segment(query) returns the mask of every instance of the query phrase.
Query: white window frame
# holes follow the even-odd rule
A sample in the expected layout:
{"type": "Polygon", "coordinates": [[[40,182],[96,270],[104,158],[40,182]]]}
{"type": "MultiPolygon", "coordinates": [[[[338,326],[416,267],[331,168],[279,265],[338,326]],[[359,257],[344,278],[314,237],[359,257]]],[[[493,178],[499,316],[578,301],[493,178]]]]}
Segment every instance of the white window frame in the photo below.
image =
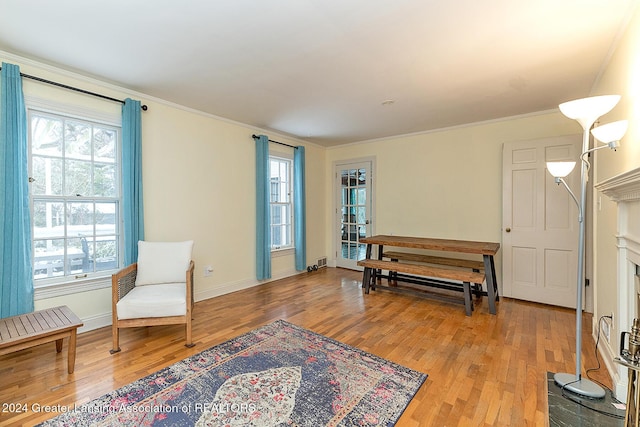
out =
{"type": "MultiPolygon", "coordinates": [[[[49,100],[31,96],[25,96],[28,121],[28,143],[29,171],[31,175],[31,126],[30,119],[32,110],[39,113],[61,116],[71,119],[91,122],[117,129],[116,180],[116,185],[118,189],[118,219],[117,226],[119,231],[117,239],[118,251],[118,268],[122,267],[124,259],[123,255],[124,245],[122,233],[123,227],[122,217],[121,169],[122,167],[120,154],[122,149],[121,114],[95,110],[76,105],[64,104],[49,100]]],[[[117,269],[105,270],[89,274],[85,277],[63,276],[53,278],[34,280],[34,299],[39,300],[57,297],[111,287],[111,276],[117,269]]],[[[33,197],[30,196],[30,208],[33,215],[33,197]]],[[[33,227],[33,217],[32,222],[31,227],[33,227]]]]}
{"type": "MultiPolygon", "coordinates": [[[[271,252],[272,256],[278,256],[287,255],[294,252],[295,248],[294,227],[294,211],[293,188],[293,157],[283,153],[274,153],[269,155],[269,163],[270,167],[269,176],[269,198],[270,212],[272,212],[272,206],[277,205],[284,205],[289,206],[289,211],[290,243],[287,245],[276,246],[271,241],[271,252]],[[288,168],[288,183],[287,190],[289,195],[288,202],[272,202],[272,185],[275,184],[272,180],[271,175],[271,162],[273,161],[280,163],[286,163],[288,168]]],[[[273,229],[274,225],[272,215],[270,215],[270,232],[273,237],[273,229]]]]}

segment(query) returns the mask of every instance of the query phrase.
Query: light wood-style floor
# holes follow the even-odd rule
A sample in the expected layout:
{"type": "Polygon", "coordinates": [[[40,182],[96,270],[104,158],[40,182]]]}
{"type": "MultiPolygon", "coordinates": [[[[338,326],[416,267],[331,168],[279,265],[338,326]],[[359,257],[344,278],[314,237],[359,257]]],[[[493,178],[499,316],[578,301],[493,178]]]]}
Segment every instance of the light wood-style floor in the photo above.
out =
{"type": "MultiPolygon", "coordinates": [[[[196,303],[193,332],[195,347],[190,349],[183,346],[184,328],[179,326],[147,327],[125,330],[121,334],[122,353],[111,355],[111,329],[105,328],[79,334],[75,372],[67,375],[66,362],[66,340],[62,353],[56,355],[54,342],[0,357],[0,405],[0,425],[32,425],[54,416],[56,412],[34,411],[37,406],[72,407],[74,403],[82,404],[191,355],[262,325],[282,319],[430,375],[398,422],[398,426],[540,426],[548,424],[546,378],[547,372],[575,372],[575,311],[502,298],[496,316],[488,314],[486,299],[478,304],[471,318],[464,315],[464,306],[377,290],[365,296],[361,288],[361,273],[342,269],[327,268],[196,303]],[[27,412],[15,413],[7,410],[9,404],[26,405],[27,412]]],[[[584,332],[583,363],[584,368],[595,367],[594,343],[588,330],[584,332]]],[[[611,387],[611,380],[603,368],[591,376],[611,387]]],[[[590,318],[585,318],[585,325],[590,325],[590,318]]]]}

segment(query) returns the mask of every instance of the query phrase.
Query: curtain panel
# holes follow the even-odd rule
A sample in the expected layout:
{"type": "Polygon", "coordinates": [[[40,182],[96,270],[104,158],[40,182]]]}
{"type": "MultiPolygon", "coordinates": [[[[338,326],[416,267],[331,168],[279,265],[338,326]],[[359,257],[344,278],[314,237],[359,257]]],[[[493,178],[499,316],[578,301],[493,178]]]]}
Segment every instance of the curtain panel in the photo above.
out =
{"type": "Polygon", "coordinates": [[[0,185],[1,192],[0,201],[0,223],[2,243],[0,247],[0,318],[22,314],[34,311],[33,290],[31,214],[29,206],[27,118],[19,66],[11,64],[3,63],[0,73],[0,185]]]}
{"type": "Polygon", "coordinates": [[[141,102],[127,98],[124,103],[122,109],[122,198],[124,219],[123,223],[124,245],[124,265],[129,265],[137,261],[139,240],[144,240],[144,219],[142,173],[142,148],[141,125],[141,102]]]}
{"type": "Polygon", "coordinates": [[[306,203],[305,164],[305,146],[297,146],[294,150],[293,177],[294,193],[294,217],[295,261],[296,270],[301,271],[305,270],[307,266],[306,255],[306,203]]]}
{"type": "Polygon", "coordinates": [[[255,139],[256,149],[256,276],[258,280],[262,280],[271,278],[271,254],[270,221],[270,211],[269,162],[269,144],[267,135],[261,135],[255,139]]]}

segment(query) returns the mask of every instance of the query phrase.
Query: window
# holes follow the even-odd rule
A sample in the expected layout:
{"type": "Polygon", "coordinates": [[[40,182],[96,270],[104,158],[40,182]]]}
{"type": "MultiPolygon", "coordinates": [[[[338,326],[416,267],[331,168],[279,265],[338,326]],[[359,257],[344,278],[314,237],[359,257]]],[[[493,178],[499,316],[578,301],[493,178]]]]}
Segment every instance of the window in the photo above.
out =
{"type": "Polygon", "coordinates": [[[293,248],[292,224],[293,220],[292,183],[292,160],[287,158],[270,156],[270,204],[271,226],[271,247],[272,251],[277,250],[293,248]]]}
{"type": "Polygon", "coordinates": [[[107,271],[120,268],[120,195],[119,184],[120,168],[118,156],[120,128],[113,126],[60,115],[29,110],[30,166],[34,275],[36,287],[46,283],[66,281],[95,276],[105,276],[107,271]]]}

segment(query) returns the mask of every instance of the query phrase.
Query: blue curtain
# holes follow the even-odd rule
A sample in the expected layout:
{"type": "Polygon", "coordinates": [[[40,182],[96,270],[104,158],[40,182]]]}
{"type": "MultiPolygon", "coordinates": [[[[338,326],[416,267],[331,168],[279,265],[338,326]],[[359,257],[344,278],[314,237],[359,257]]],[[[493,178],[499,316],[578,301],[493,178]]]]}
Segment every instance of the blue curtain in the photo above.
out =
{"type": "Polygon", "coordinates": [[[122,108],[122,186],[123,192],[122,197],[123,203],[124,227],[123,231],[124,237],[124,265],[129,265],[137,261],[138,240],[144,240],[144,221],[142,175],[142,149],[141,126],[141,102],[127,98],[122,108]]]}
{"type": "Polygon", "coordinates": [[[269,166],[269,148],[268,136],[262,135],[255,139],[256,145],[256,275],[258,280],[262,280],[271,278],[271,250],[270,227],[270,205],[269,166]]]}
{"type": "Polygon", "coordinates": [[[304,146],[297,146],[294,151],[293,175],[294,197],[294,217],[295,261],[296,270],[301,271],[305,270],[307,265],[306,260],[306,216],[305,173],[305,150],[304,146]]]}
{"type": "Polygon", "coordinates": [[[19,66],[2,62],[0,93],[0,225],[2,242],[0,248],[0,318],[23,314],[34,310],[31,240],[31,221],[29,204],[27,130],[27,118],[19,66]]]}

